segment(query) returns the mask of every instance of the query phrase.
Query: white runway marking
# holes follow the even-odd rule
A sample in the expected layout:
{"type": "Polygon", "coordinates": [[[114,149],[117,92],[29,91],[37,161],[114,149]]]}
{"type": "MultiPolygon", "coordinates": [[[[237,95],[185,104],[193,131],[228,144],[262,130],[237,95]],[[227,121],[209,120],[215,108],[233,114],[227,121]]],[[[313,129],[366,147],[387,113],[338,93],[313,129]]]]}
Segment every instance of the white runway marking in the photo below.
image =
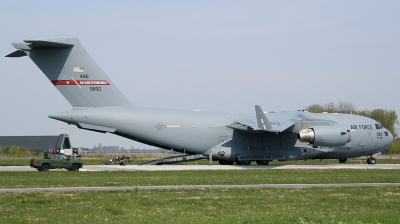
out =
{"type": "Polygon", "coordinates": [[[81,170],[90,171],[169,171],[192,170],[237,170],[260,169],[400,169],[400,164],[377,164],[373,165],[363,164],[332,164],[328,165],[278,165],[258,166],[254,165],[250,166],[236,165],[175,165],[151,165],[147,166],[129,165],[125,166],[113,165],[96,165],[84,166],[85,169],[81,170]]]}

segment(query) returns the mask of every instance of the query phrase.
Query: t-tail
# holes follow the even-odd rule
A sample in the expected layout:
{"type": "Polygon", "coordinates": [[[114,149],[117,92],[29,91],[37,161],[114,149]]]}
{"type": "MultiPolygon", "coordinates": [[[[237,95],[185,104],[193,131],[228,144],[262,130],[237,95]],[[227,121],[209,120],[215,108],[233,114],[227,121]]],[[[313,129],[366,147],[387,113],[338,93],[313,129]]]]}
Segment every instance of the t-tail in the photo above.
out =
{"type": "Polygon", "coordinates": [[[131,105],[127,99],[100,68],[88,54],[80,43],[77,38],[69,36],[59,36],[55,37],[47,37],[31,39],[21,41],[13,42],[13,46],[18,49],[5,57],[16,57],[29,56],[48,78],[51,82],[69,102],[74,107],[94,107],[117,106],[127,106],[131,105]]]}

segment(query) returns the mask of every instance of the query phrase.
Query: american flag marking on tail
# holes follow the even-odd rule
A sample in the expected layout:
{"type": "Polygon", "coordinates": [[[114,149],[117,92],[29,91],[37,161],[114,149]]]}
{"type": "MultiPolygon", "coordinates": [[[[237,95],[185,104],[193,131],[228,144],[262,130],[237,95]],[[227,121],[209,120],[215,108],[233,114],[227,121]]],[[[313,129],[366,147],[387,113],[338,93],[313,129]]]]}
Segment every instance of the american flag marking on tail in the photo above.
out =
{"type": "Polygon", "coordinates": [[[76,73],[79,73],[84,72],[84,67],[74,67],[73,71],[76,73]]]}

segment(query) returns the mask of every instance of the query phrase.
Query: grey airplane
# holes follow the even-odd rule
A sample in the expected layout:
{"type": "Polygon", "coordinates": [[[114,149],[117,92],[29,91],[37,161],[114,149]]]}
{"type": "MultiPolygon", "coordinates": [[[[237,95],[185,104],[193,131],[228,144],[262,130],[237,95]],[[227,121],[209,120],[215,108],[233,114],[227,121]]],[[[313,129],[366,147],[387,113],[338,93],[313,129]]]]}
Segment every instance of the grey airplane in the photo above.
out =
{"type": "Polygon", "coordinates": [[[29,56],[73,107],[71,111],[50,115],[48,117],[76,126],[81,129],[104,133],[110,133],[153,146],[185,153],[189,155],[201,155],[193,158],[209,158],[210,154],[213,160],[218,160],[221,165],[248,165],[255,161],[258,165],[266,165],[273,160],[337,159],[341,162],[346,162],[347,158],[363,156],[368,156],[367,164],[376,164],[374,156],[389,146],[393,140],[393,135],[378,122],[366,117],[349,114],[315,113],[304,111],[273,113],[265,113],[260,106],[255,105],[255,113],[246,114],[150,108],[133,106],[87,53],[77,38],[69,36],[57,36],[23,40],[11,43],[17,50],[5,57],[16,57],[29,56]]]}

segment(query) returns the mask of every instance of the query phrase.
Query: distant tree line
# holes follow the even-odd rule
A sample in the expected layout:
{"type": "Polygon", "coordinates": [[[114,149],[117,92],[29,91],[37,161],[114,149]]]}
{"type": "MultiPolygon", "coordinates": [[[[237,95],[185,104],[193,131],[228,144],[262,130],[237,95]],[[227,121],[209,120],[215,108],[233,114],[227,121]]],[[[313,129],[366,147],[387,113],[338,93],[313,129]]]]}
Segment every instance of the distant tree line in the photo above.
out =
{"type": "Polygon", "coordinates": [[[12,157],[23,158],[31,156],[37,155],[37,152],[33,152],[22,146],[18,146],[13,145],[9,146],[4,146],[6,147],[0,146],[0,156],[6,156],[12,157]]]}
{"type": "Polygon", "coordinates": [[[333,113],[341,113],[348,114],[353,113],[356,111],[355,107],[352,103],[344,101],[342,101],[336,104],[334,102],[330,102],[323,105],[318,104],[314,104],[307,107],[304,110],[315,113],[320,113],[324,112],[333,113]]]}
{"type": "MultiPolygon", "coordinates": [[[[321,112],[335,113],[354,114],[363,116],[368,117],[377,121],[388,130],[392,133],[395,138],[399,135],[396,132],[396,125],[399,125],[398,117],[394,110],[377,109],[369,110],[357,110],[353,103],[344,101],[338,103],[330,102],[323,105],[317,104],[313,104],[309,106],[304,108],[304,110],[315,113],[323,113],[321,112]]],[[[390,153],[400,153],[400,145],[396,143],[393,143],[390,148],[390,153]]]]}

